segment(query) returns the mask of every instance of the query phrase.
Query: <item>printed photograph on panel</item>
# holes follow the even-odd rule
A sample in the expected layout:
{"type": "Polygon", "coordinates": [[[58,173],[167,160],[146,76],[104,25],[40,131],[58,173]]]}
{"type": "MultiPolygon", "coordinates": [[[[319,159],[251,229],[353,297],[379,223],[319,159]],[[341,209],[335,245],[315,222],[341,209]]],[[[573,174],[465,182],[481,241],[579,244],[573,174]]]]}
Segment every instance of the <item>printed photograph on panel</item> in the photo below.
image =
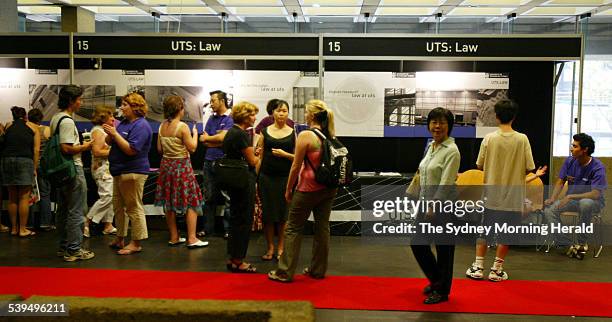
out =
{"type": "Polygon", "coordinates": [[[419,90],[416,95],[416,107],[414,115],[414,125],[426,125],[428,112],[437,107],[442,107],[451,110],[455,116],[455,126],[496,126],[495,119],[495,114],[493,108],[495,104],[498,100],[507,96],[507,90],[480,89],[480,90],[439,91],[419,90]]]}
{"type": "MultiPolygon", "coordinates": [[[[147,119],[152,121],[161,122],[164,120],[163,109],[163,102],[166,97],[172,95],[177,95],[182,97],[185,102],[185,113],[183,121],[188,122],[201,122],[201,113],[203,105],[209,101],[209,95],[203,91],[202,87],[198,86],[130,86],[127,93],[134,92],[138,92],[145,97],[149,108],[147,115],[147,119]]],[[[118,99],[120,105],[120,96],[118,99]]]]}
{"type": "MultiPolygon", "coordinates": [[[[75,121],[89,121],[93,115],[96,106],[101,105],[116,106],[115,89],[115,85],[81,85],[83,92],[81,99],[82,104],[80,109],[74,117],[75,121]]],[[[29,87],[30,108],[40,108],[44,115],[44,121],[49,121],[55,113],[59,112],[58,103],[58,97],[61,86],[57,85],[38,85],[30,84],[29,87]]]]}
{"type": "Polygon", "coordinates": [[[499,101],[504,99],[508,99],[508,89],[481,89],[476,92],[477,102],[476,100],[477,108],[477,126],[493,127],[497,126],[495,113],[494,108],[495,104],[499,101]]]}
{"type": "Polygon", "coordinates": [[[416,94],[414,88],[410,89],[404,88],[385,88],[384,105],[384,126],[414,126],[415,124],[416,94]]]}

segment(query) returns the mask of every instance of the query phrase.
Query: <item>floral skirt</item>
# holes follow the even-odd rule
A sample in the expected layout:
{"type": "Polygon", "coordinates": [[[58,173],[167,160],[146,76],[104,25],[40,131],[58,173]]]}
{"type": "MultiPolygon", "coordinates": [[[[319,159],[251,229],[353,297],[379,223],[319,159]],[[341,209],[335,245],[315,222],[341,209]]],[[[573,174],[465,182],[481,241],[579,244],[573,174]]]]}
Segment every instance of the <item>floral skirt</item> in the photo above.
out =
{"type": "Polygon", "coordinates": [[[190,159],[188,158],[175,159],[167,158],[162,158],[157,183],[155,198],[155,205],[164,207],[164,211],[171,211],[178,215],[184,215],[189,208],[194,209],[199,215],[203,214],[201,208],[204,202],[200,189],[194,174],[190,159]]]}

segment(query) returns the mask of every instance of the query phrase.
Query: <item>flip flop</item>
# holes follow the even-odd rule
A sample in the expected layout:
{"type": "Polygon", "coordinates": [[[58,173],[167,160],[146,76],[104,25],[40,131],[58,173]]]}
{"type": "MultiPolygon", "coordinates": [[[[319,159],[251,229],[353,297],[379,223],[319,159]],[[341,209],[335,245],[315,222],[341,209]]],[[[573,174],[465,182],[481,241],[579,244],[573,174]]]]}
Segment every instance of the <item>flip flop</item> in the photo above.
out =
{"type": "Polygon", "coordinates": [[[186,242],[186,238],[180,237],[179,237],[178,241],[174,242],[170,241],[168,241],[168,246],[172,247],[177,246],[186,242]]]}
{"type": "Polygon", "coordinates": [[[188,244],[185,246],[189,249],[192,249],[205,247],[209,245],[209,243],[208,241],[204,241],[198,240],[198,241],[192,244],[188,244]]]}
{"type": "Polygon", "coordinates": [[[131,255],[137,253],[142,252],[142,247],[138,248],[140,249],[135,249],[123,248],[117,251],[117,254],[120,255],[131,255]]]}
{"type": "Polygon", "coordinates": [[[19,237],[23,238],[32,237],[36,235],[37,234],[33,231],[28,231],[28,233],[24,234],[25,235],[19,234],[19,237]]]}
{"type": "Polygon", "coordinates": [[[115,235],[117,234],[117,230],[118,229],[114,228],[109,231],[104,231],[102,232],[104,236],[105,235],[115,235]]]}

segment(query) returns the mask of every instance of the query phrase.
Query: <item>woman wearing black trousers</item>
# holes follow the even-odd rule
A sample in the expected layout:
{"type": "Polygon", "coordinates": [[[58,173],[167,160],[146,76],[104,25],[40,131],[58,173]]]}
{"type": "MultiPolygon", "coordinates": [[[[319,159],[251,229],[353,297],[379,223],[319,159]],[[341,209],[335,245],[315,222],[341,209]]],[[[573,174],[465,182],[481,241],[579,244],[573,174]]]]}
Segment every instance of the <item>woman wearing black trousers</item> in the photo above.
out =
{"type": "MultiPolygon", "coordinates": [[[[453,138],[449,137],[453,125],[454,117],[451,111],[438,107],[429,112],[427,120],[428,128],[434,140],[428,145],[425,155],[419,164],[420,184],[420,197],[426,201],[431,200],[438,200],[442,201],[451,200],[454,194],[454,187],[460,163],[460,154],[453,138]]],[[[452,282],[454,251],[455,247],[452,239],[444,235],[434,235],[419,233],[414,236],[411,241],[411,247],[417,261],[430,283],[423,292],[426,297],[424,304],[436,304],[448,300],[452,282]],[[436,246],[437,258],[433,253],[430,245],[433,241],[436,246]]],[[[454,214],[441,212],[441,209],[429,209],[417,215],[417,222],[428,222],[437,226],[443,226],[454,219],[454,214]]]]}

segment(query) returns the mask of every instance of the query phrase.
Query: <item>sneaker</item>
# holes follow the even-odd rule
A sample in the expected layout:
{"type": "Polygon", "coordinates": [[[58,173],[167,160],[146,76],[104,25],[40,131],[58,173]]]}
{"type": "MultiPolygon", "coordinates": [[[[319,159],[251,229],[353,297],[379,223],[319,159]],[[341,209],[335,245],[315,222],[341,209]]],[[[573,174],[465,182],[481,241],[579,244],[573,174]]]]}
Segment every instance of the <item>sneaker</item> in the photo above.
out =
{"type": "Polygon", "coordinates": [[[483,275],[484,275],[482,267],[478,267],[474,262],[467,270],[466,272],[466,276],[469,278],[478,280],[483,279],[483,275]]]}
{"type": "Polygon", "coordinates": [[[91,251],[83,249],[81,249],[77,251],[72,253],[73,252],[66,251],[66,252],[63,258],[65,262],[73,262],[79,260],[87,260],[91,259],[96,255],[91,251]]]}
{"type": "Polygon", "coordinates": [[[497,270],[496,270],[493,268],[492,267],[488,277],[489,281],[497,282],[504,281],[508,279],[508,275],[503,269],[497,270]]]}

